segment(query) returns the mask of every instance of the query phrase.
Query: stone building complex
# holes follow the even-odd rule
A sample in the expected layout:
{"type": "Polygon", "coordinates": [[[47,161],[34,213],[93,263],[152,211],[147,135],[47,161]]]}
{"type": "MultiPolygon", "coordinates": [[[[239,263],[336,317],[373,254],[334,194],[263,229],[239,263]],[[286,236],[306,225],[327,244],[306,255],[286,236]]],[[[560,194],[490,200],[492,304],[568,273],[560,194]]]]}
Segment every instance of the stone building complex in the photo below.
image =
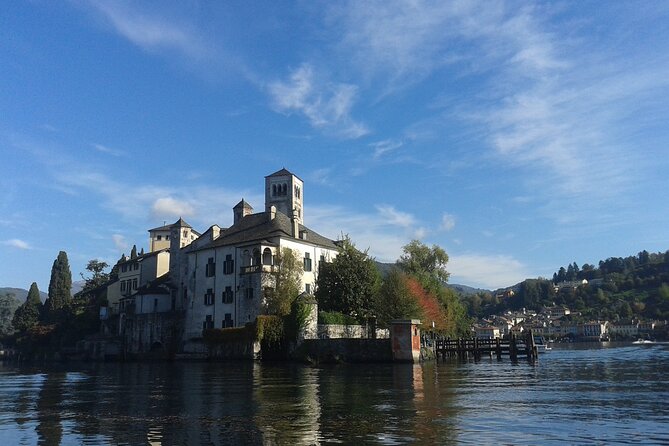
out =
{"type": "Polygon", "coordinates": [[[289,248],[303,260],[301,291],[311,293],[314,289],[319,262],[327,262],[337,256],[337,242],[320,235],[304,225],[303,181],[285,168],[265,177],[265,204],[263,212],[254,213],[253,207],[243,199],[233,208],[233,224],[227,229],[214,224],[201,234],[182,219],[171,224],[149,230],[149,252],[118,263],[118,278],[107,287],[109,306],[104,316],[106,332],[121,335],[126,351],[134,353],[168,349],[189,353],[202,351],[202,329],[244,326],[266,311],[266,298],[274,291],[277,256],[283,248],[289,248]]]}

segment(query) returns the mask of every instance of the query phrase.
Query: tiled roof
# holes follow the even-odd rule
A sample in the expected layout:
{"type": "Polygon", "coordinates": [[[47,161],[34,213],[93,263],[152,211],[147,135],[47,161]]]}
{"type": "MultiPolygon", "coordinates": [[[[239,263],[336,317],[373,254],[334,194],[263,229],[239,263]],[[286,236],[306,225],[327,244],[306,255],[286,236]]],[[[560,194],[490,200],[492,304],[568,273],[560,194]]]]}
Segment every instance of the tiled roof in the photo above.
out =
{"type": "Polygon", "coordinates": [[[277,176],[292,176],[290,175],[297,177],[299,180],[299,177],[289,171],[284,167],[284,168],[265,177],[267,178],[277,176]]]}
{"type": "MultiPolygon", "coordinates": [[[[252,242],[265,240],[267,241],[275,237],[293,237],[292,230],[292,223],[290,218],[281,212],[275,212],[275,218],[271,219],[269,212],[263,212],[245,216],[232,226],[226,230],[221,232],[221,235],[215,240],[198,249],[206,249],[219,246],[237,245],[247,242],[252,242]]],[[[300,240],[304,242],[332,249],[338,248],[334,241],[315,232],[300,224],[298,230],[307,232],[306,240],[300,240]]]]}
{"type": "Polygon", "coordinates": [[[190,225],[181,218],[175,222],[175,223],[154,228],[149,230],[149,232],[158,231],[166,231],[171,230],[171,228],[175,226],[191,228],[192,230],[192,226],[190,225]]]}
{"type": "Polygon", "coordinates": [[[233,209],[244,208],[253,210],[253,207],[247,202],[243,199],[236,205],[235,205],[233,209]]]}

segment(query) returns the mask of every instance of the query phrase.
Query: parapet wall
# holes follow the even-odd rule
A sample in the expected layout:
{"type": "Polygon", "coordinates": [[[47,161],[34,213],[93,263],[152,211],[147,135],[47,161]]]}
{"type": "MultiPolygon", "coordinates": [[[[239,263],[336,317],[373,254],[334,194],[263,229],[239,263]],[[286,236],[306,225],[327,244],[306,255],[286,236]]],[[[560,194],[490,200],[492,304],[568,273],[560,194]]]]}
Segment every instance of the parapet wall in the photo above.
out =
{"type": "Polygon", "coordinates": [[[390,339],[312,339],[310,340],[305,340],[300,347],[299,352],[303,359],[307,359],[317,362],[391,362],[393,358],[390,339]]]}

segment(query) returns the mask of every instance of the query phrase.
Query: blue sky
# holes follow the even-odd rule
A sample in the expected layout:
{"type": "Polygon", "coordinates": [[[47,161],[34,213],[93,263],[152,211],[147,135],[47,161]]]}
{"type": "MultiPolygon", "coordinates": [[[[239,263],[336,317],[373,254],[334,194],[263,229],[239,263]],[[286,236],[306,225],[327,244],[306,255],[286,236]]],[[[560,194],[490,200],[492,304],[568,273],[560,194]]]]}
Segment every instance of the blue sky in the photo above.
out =
{"type": "Polygon", "coordinates": [[[532,277],[549,277],[562,265],[669,249],[669,2],[615,2],[388,1],[376,2],[141,2],[53,1],[5,2],[0,19],[0,285],[27,288],[33,280],[46,292],[51,266],[60,249],[68,253],[75,281],[90,258],[113,263],[134,244],[147,249],[148,229],[183,217],[198,230],[232,223],[232,207],[243,197],[259,211],[263,210],[263,177],[285,166],[304,180],[305,224],[317,232],[335,239],[344,233],[381,261],[394,261],[411,238],[442,246],[450,255],[451,282],[494,289],[532,277]]]}

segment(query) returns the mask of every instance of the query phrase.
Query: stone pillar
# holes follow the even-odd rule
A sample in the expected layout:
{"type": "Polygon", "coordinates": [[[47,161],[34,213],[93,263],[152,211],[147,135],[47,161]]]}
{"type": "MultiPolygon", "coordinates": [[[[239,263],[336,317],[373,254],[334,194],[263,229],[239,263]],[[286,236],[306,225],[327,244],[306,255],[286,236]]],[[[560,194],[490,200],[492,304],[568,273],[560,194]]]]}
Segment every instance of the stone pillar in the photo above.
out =
{"type": "Polygon", "coordinates": [[[393,320],[391,323],[390,332],[393,360],[397,362],[407,362],[418,363],[420,359],[420,320],[393,320]]]}

